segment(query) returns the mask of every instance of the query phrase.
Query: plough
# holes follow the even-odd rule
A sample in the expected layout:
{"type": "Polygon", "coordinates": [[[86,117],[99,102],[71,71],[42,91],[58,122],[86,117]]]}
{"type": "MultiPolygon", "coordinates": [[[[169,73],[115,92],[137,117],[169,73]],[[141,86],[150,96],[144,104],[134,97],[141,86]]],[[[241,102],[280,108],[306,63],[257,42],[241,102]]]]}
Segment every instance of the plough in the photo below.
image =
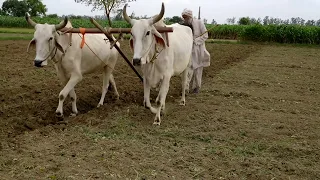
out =
{"type": "MultiPolygon", "coordinates": [[[[128,64],[130,67],[140,79],[143,83],[143,79],[141,76],[129,60],[117,45],[116,42],[121,38],[121,34],[128,34],[131,32],[131,28],[107,28],[109,29],[104,28],[97,22],[92,18],[90,18],[91,23],[92,23],[98,28],[70,28],[72,29],[65,28],[61,29],[62,32],[71,33],[81,33],[83,36],[83,42],[84,40],[84,35],[87,33],[104,33],[108,39],[111,44],[111,48],[115,47],[119,53],[124,59],[128,64]],[[120,34],[118,38],[115,41],[111,34],[120,34]]],[[[167,37],[167,33],[173,32],[173,28],[171,27],[163,27],[155,26],[159,33],[165,33],[167,37]]],[[[166,38],[167,40],[169,39],[167,38],[166,38]]],[[[166,43],[169,44],[169,42],[166,43]]]]}

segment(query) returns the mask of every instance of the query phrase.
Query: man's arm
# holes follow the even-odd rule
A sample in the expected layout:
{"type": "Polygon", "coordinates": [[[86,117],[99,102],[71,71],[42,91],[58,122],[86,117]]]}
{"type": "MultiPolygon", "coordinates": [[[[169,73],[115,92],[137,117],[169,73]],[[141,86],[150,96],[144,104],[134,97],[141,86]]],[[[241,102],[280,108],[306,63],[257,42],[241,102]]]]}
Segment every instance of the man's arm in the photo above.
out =
{"type": "Polygon", "coordinates": [[[204,23],[203,22],[199,20],[198,22],[200,23],[198,23],[200,30],[201,34],[202,34],[201,36],[196,38],[195,41],[196,45],[200,45],[204,43],[205,43],[205,42],[208,38],[208,32],[206,32],[207,30],[204,23]]]}

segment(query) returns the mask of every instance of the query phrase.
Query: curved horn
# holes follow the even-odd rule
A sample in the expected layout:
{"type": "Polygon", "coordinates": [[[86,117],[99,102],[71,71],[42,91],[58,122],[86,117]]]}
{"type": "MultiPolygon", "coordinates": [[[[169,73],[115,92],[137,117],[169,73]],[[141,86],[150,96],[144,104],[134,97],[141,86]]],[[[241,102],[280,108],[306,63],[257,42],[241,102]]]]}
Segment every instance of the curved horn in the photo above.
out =
{"type": "Polygon", "coordinates": [[[164,4],[162,1],[162,4],[161,11],[159,15],[153,18],[152,24],[156,23],[157,22],[163,18],[165,10],[164,4]]]}
{"type": "Polygon", "coordinates": [[[126,3],[123,9],[123,16],[126,21],[131,24],[132,24],[131,21],[132,23],[132,19],[128,16],[126,11],[127,5],[126,3]]]}
{"type": "Polygon", "coordinates": [[[30,17],[29,13],[26,13],[25,16],[26,21],[32,26],[34,27],[38,24],[34,22],[30,17]]]}
{"type": "Polygon", "coordinates": [[[68,19],[66,15],[64,21],[60,22],[60,24],[55,25],[55,29],[58,30],[62,29],[63,28],[67,25],[68,21],[68,19]]]}

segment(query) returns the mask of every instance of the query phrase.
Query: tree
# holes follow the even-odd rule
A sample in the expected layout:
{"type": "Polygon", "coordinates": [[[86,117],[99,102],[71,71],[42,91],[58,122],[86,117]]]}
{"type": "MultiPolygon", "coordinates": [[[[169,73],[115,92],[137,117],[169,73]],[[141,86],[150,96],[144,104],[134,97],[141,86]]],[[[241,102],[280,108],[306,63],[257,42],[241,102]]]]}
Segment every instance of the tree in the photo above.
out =
{"type": "Polygon", "coordinates": [[[57,18],[60,17],[56,14],[48,14],[47,17],[52,18],[57,18]]]}
{"type": "Polygon", "coordinates": [[[261,18],[256,19],[254,18],[250,18],[250,24],[261,24],[262,21],[261,18]]]}
{"type": "Polygon", "coordinates": [[[181,23],[179,22],[183,21],[181,17],[179,16],[174,16],[168,20],[170,21],[168,22],[173,23],[181,23]]]}
{"type": "Polygon", "coordinates": [[[26,2],[28,9],[29,14],[32,16],[46,15],[47,10],[46,5],[43,4],[41,0],[23,0],[26,2]]]}
{"type": "Polygon", "coordinates": [[[117,12],[117,10],[122,9],[123,5],[130,2],[137,1],[135,0],[73,0],[77,3],[84,3],[88,6],[93,6],[92,11],[99,10],[105,10],[106,15],[108,19],[109,26],[112,27],[111,19],[110,18],[110,14],[113,13],[117,12]]]}
{"type": "Polygon", "coordinates": [[[24,16],[27,11],[28,13],[28,7],[25,1],[11,0],[7,0],[3,2],[2,6],[2,10],[5,15],[8,15],[20,17],[24,16]]]}
{"type": "Polygon", "coordinates": [[[3,2],[2,6],[2,10],[4,15],[8,15],[20,17],[25,15],[26,12],[30,12],[28,13],[32,16],[46,15],[45,14],[47,10],[46,6],[40,1],[42,0],[25,0],[21,1],[17,0],[7,0],[3,2]]]}
{"type": "Polygon", "coordinates": [[[248,17],[243,17],[239,19],[238,24],[241,25],[249,25],[250,23],[250,18],[248,17]]]}
{"type": "Polygon", "coordinates": [[[269,16],[265,16],[265,18],[263,20],[263,25],[269,25],[270,19],[269,21],[269,16]]]}
{"type": "Polygon", "coordinates": [[[208,22],[208,20],[204,18],[203,20],[204,24],[207,24],[208,22]]]}
{"type": "Polygon", "coordinates": [[[212,25],[216,25],[217,23],[214,18],[211,23],[212,25]]]}
{"type": "Polygon", "coordinates": [[[315,26],[316,25],[316,21],[314,20],[309,20],[304,24],[307,26],[315,26]]]}
{"type": "Polygon", "coordinates": [[[228,25],[229,24],[235,24],[236,17],[232,17],[234,18],[227,18],[228,25]]]}
{"type": "Polygon", "coordinates": [[[123,10],[121,9],[119,9],[116,15],[113,19],[115,21],[119,21],[123,20],[122,14],[123,10]]]}
{"type": "Polygon", "coordinates": [[[6,15],[6,14],[0,7],[0,16],[6,15]]]}

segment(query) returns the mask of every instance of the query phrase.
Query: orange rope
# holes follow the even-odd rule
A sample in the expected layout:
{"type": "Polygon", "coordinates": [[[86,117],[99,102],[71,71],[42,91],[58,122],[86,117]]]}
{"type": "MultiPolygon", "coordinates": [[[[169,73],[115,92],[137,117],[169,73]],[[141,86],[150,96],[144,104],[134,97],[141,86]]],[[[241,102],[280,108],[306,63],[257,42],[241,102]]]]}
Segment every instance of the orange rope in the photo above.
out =
{"type": "Polygon", "coordinates": [[[79,28],[80,32],[83,36],[80,47],[82,48],[80,49],[82,49],[85,43],[85,33],[86,29],[84,28],[79,28]]]}
{"type": "MultiPolygon", "coordinates": [[[[84,40],[83,42],[84,37],[83,36],[82,41],[85,45],[86,43],[86,45],[91,52],[101,61],[107,66],[115,72],[118,72],[124,76],[134,78],[139,78],[137,77],[132,76],[122,73],[121,72],[116,70],[107,64],[105,64],[107,63],[103,61],[92,49],[84,40]]],[[[81,39],[81,35],[79,34],[78,34],[80,37],[81,39]]],[[[80,33],[82,34],[82,32],[80,33]]]]}

